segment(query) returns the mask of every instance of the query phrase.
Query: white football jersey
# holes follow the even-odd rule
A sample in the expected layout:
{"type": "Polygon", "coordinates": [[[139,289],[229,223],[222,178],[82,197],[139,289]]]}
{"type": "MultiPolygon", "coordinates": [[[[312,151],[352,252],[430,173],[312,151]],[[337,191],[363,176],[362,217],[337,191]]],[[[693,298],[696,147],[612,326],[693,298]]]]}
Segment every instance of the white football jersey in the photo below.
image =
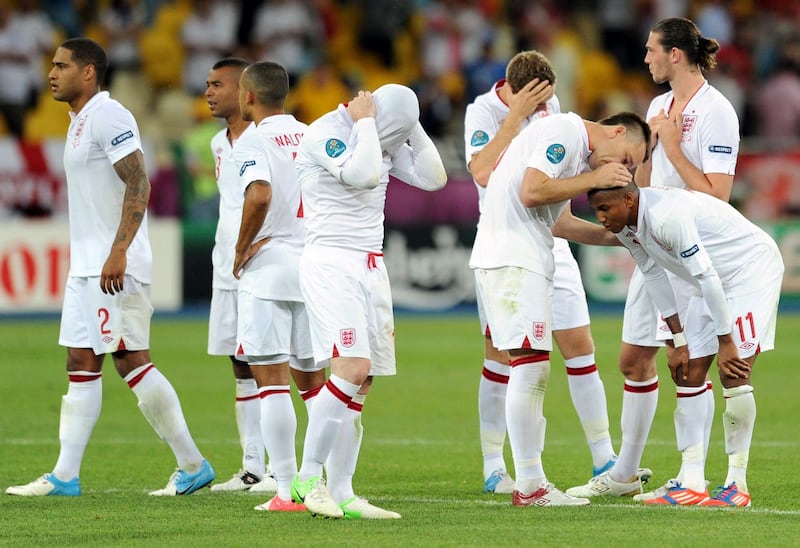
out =
{"type": "Polygon", "coordinates": [[[378,187],[368,189],[360,189],[340,182],[338,176],[345,161],[350,158],[357,142],[356,126],[342,104],[336,110],[322,116],[310,125],[301,144],[297,160],[297,166],[303,193],[306,218],[306,244],[338,247],[374,253],[382,251],[384,232],[384,209],[389,173],[392,166],[391,159],[384,155],[378,187]]]}
{"type": "MultiPolygon", "coordinates": [[[[68,131],[63,158],[68,190],[68,204],[70,231],[70,276],[87,277],[100,275],[119,228],[126,186],[113,167],[115,163],[138,150],[142,151],[138,126],[132,114],[118,102],[110,98],[109,92],[99,92],[91,98],[78,114],[70,112],[71,121],[68,131]]],[[[146,213],[127,251],[127,273],[143,284],[151,284],[152,258],[146,213]]]]}
{"type": "MultiPolygon", "coordinates": [[[[500,80],[487,92],[476,97],[473,103],[469,104],[466,108],[464,126],[465,156],[466,166],[468,170],[473,155],[479,152],[496,136],[509,112],[509,106],[500,98],[499,89],[506,84],[506,80],[500,80]]],[[[523,122],[520,131],[524,130],[531,121],[548,115],[560,113],[560,103],[554,94],[545,104],[545,108],[536,111],[523,122]]],[[[486,189],[476,183],[479,199],[479,210],[481,210],[486,189]]]]}
{"type": "MultiPolygon", "coordinates": [[[[215,236],[215,243],[212,253],[213,276],[212,287],[220,289],[233,290],[237,288],[237,281],[232,272],[235,253],[235,245],[238,239],[243,201],[243,196],[237,168],[233,156],[233,145],[228,141],[227,128],[217,133],[211,141],[210,146],[215,159],[215,170],[220,199],[218,221],[215,236]]],[[[251,123],[242,135],[255,126],[251,123]]]]}
{"type": "Polygon", "coordinates": [[[242,197],[252,181],[266,181],[271,186],[271,199],[264,222],[253,241],[257,241],[267,237],[271,238],[244,267],[244,272],[239,281],[239,289],[253,294],[261,298],[294,301],[302,301],[298,282],[297,265],[304,241],[304,208],[294,160],[298,150],[298,146],[307,126],[289,114],[267,116],[254,128],[241,136],[233,148],[234,160],[237,166],[242,197]],[[249,276],[248,273],[259,271],[259,276],[249,276]]]}
{"type": "MultiPolygon", "coordinates": [[[[719,173],[734,175],[739,147],[739,121],[733,106],[719,91],[705,82],[690,100],[683,111],[683,122],[681,142],[681,149],[689,161],[704,173],[719,173]]],[[[666,156],[663,146],[658,141],[652,152],[652,169],[650,179],[650,185],[682,188],[686,186],[675,168],[666,156]]],[[[662,108],[668,115],[673,105],[673,92],[671,90],[652,100],[647,113],[647,121],[656,116],[662,108]]]]}
{"type": "Polygon", "coordinates": [[[589,168],[587,162],[590,153],[588,135],[582,119],[573,112],[544,117],[534,121],[514,139],[498,160],[489,180],[470,262],[470,267],[487,269],[508,266],[517,266],[553,279],[554,270],[552,226],[569,201],[565,201],[527,209],[522,203],[519,196],[524,175],[528,168],[534,168],[555,179],[575,177],[589,168]]]}
{"type": "Polygon", "coordinates": [[[728,203],[701,192],[665,187],[648,187],[640,189],[637,229],[627,227],[617,234],[618,239],[627,247],[642,270],[646,270],[653,263],[700,288],[695,277],[713,267],[720,279],[727,298],[755,293],[764,283],[773,283],[782,276],[784,267],[778,247],[772,238],[728,203]]]}

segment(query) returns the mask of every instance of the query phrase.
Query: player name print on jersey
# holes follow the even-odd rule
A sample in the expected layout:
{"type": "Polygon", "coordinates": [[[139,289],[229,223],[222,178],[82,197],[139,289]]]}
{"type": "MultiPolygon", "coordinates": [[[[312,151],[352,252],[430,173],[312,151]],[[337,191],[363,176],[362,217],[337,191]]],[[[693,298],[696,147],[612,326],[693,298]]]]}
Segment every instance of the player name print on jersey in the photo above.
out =
{"type": "Polygon", "coordinates": [[[299,146],[301,140],[304,134],[299,132],[292,134],[276,135],[271,138],[277,145],[281,147],[292,146],[299,146]]]}
{"type": "Polygon", "coordinates": [[[336,158],[342,154],[346,149],[346,145],[342,141],[338,139],[332,138],[327,141],[325,146],[326,154],[332,158],[336,158]]]}

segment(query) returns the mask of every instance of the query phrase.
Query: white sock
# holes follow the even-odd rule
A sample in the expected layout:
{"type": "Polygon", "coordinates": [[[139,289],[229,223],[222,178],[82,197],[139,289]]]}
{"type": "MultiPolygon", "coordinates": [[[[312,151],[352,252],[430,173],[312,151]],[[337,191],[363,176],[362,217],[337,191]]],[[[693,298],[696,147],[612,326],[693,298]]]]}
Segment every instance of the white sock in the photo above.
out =
{"type": "Polygon", "coordinates": [[[191,436],[183,414],[179,399],[173,387],[166,378],[151,362],[132,370],[124,379],[136,395],[139,401],[140,410],[159,436],[165,440],[175,455],[179,468],[193,474],[199,470],[204,459],[191,436]]]}
{"type": "Polygon", "coordinates": [[[327,485],[332,496],[337,503],[342,504],[355,496],[352,484],[352,480],[355,472],[363,436],[363,428],[361,420],[363,405],[367,394],[356,394],[348,407],[346,415],[334,441],[333,445],[326,461],[325,467],[327,472],[327,485]]]}
{"type": "MultiPolygon", "coordinates": [[[[704,449],[704,459],[707,460],[710,437],[714,419],[715,407],[715,403],[713,391],[713,386],[711,380],[706,380],[706,391],[705,396],[707,407],[707,414],[704,429],[703,447],[704,449]]],[[[676,478],[679,483],[683,483],[684,479],[684,467],[683,462],[676,478]]]]}
{"type": "Polygon", "coordinates": [[[83,456],[92,432],[100,414],[102,403],[102,380],[101,373],[82,371],[68,371],[69,382],[67,394],[62,397],[59,427],[60,450],[58,459],[53,472],[57,479],[64,481],[69,481],[80,476],[80,469],[83,456]]]}
{"type": "Polygon", "coordinates": [[[242,470],[252,473],[262,478],[265,473],[265,449],[260,424],[261,408],[258,389],[255,379],[236,379],[236,392],[235,413],[240,442],[243,451],[242,462],[242,470]]]}
{"type": "Polygon", "coordinates": [[[322,388],[323,388],[324,384],[312,389],[299,392],[302,399],[305,405],[308,417],[310,415],[310,410],[316,397],[319,393],[322,388]]]}
{"type": "Polygon", "coordinates": [[[723,420],[728,458],[728,472],[724,486],[730,486],[734,481],[741,492],[749,493],[746,476],[753,430],[756,417],[756,407],[753,392],[753,387],[748,384],[729,389],[723,389],[726,405],[726,409],[723,415],[723,420]]]}
{"type": "Polygon", "coordinates": [[[333,444],[339,428],[347,413],[347,408],[351,401],[361,387],[351,383],[335,375],[331,374],[327,381],[316,397],[314,403],[311,407],[304,443],[304,449],[302,463],[299,474],[299,479],[303,481],[315,476],[321,476],[323,464],[327,458],[333,444]]]}
{"type": "Polygon", "coordinates": [[[704,439],[708,406],[706,396],[706,384],[697,387],[676,387],[677,401],[674,417],[678,450],[682,453],[682,467],[683,475],[680,479],[682,486],[697,492],[706,492],[704,470],[705,464],[704,439]]]}
{"type": "Polygon", "coordinates": [[[290,486],[297,471],[297,465],[295,445],[297,422],[291,398],[289,385],[277,386],[264,386],[259,388],[261,418],[260,418],[261,432],[269,458],[271,470],[274,475],[278,485],[277,495],[284,500],[291,500],[290,486]]]}
{"type": "Polygon", "coordinates": [[[480,437],[483,460],[483,471],[484,479],[488,478],[495,469],[506,470],[506,465],[504,459],[504,449],[506,434],[506,394],[510,370],[510,366],[488,359],[484,359],[484,366],[480,380],[478,398],[480,433],[480,437]]]}
{"type": "Polygon", "coordinates": [[[635,475],[640,465],[646,442],[655,414],[658,398],[658,376],[644,381],[625,380],[622,404],[621,423],[622,439],[618,459],[609,476],[617,482],[627,482],[635,475]]]}
{"type": "Polygon", "coordinates": [[[604,386],[596,366],[594,353],[565,360],[568,383],[573,404],[577,412],[591,452],[594,467],[602,467],[615,457],[609,430],[609,424],[604,386]]]}
{"type": "Polygon", "coordinates": [[[508,433],[513,455],[516,478],[516,489],[526,494],[530,494],[546,480],[541,460],[544,445],[546,421],[543,415],[543,403],[550,372],[549,354],[536,354],[512,359],[506,402],[506,413],[508,428],[508,433]]]}

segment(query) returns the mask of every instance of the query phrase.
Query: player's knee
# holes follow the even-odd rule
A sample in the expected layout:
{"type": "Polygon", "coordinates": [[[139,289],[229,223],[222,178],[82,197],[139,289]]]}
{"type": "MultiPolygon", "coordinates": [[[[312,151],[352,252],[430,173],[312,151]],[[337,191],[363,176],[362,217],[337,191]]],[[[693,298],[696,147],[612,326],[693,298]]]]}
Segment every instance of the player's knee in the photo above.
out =
{"type": "Polygon", "coordinates": [[[657,375],[657,367],[656,360],[657,348],[636,347],[623,344],[619,360],[620,371],[626,379],[634,381],[644,381],[652,378],[657,375]]]}

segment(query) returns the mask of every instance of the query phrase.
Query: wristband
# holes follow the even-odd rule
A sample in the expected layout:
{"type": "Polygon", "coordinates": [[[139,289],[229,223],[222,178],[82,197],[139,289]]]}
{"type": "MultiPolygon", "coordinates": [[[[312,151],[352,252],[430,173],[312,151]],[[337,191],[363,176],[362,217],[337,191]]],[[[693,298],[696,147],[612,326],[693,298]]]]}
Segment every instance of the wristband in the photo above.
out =
{"type": "Polygon", "coordinates": [[[683,332],[673,333],[672,335],[673,345],[675,348],[682,347],[687,345],[687,341],[685,336],[683,332]]]}

